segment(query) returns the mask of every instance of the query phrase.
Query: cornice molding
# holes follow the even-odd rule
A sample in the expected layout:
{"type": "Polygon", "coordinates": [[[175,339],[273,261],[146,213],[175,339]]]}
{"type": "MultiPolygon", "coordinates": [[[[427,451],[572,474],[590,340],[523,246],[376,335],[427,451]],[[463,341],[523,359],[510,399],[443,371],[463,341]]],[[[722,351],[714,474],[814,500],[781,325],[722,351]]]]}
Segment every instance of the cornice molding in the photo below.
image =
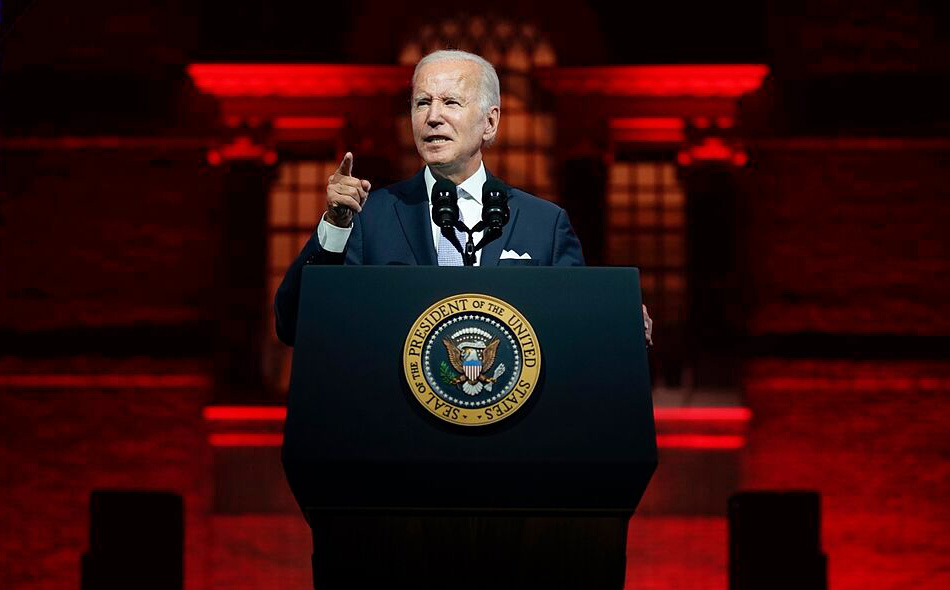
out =
{"type": "Polygon", "coordinates": [[[203,92],[219,97],[293,97],[336,98],[360,96],[365,97],[408,94],[412,68],[403,66],[319,64],[246,64],[207,63],[189,65],[187,70],[196,87],[203,92]]]}
{"type": "Polygon", "coordinates": [[[642,66],[608,66],[542,69],[535,72],[542,84],[557,95],[599,95],[611,97],[689,97],[706,98],[711,97],[734,98],[753,92],[761,86],[770,69],[764,65],[646,65],[642,66]]]}

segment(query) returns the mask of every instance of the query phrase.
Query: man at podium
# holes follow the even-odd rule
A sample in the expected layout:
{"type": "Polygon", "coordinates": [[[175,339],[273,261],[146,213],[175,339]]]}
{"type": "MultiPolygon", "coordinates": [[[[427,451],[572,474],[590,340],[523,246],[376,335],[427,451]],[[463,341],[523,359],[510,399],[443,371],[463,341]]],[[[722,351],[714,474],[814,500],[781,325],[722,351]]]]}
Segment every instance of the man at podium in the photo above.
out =
{"type": "Polygon", "coordinates": [[[314,532],[314,585],[331,589],[411,585],[415,588],[622,588],[625,572],[625,546],[628,522],[657,464],[646,357],[635,321],[637,273],[630,269],[538,269],[532,271],[470,273],[420,269],[302,269],[307,264],[483,266],[583,266],[582,248],[563,208],[492,179],[482,161],[482,149],[494,141],[500,118],[500,84],[492,65],[474,54],[440,50],[420,60],[412,79],[411,119],[415,145],[427,166],[412,178],[370,193],[371,183],[354,175],[354,155],[348,152],[327,184],[328,211],[288,271],[275,296],[276,324],[279,339],[293,346],[302,279],[308,280],[289,398],[282,459],[291,487],[314,532]],[[432,353],[413,353],[411,335],[424,332],[411,323],[433,291],[477,284],[491,294],[522,292],[524,308],[547,338],[544,402],[527,400],[541,379],[540,339],[519,313],[494,322],[490,313],[510,313],[514,304],[492,297],[480,311],[461,317],[426,327],[432,353]],[[558,297],[610,299],[589,314],[556,313],[546,297],[566,285],[558,297]],[[403,341],[406,379],[417,373],[420,380],[403,391],[390,362],[403,341]],[[578,339],[606,337],[613,354],[600,352],[605,345],[577,346],[578,339]],[[424,377],[429,363],[459,374],[424,377]],[[495,427],[517,407],[521,416],[495,427]],[[619,357],[632,374],[615,371],[619,357]],[[362,310],[355,331],[352,310],[362,310]],[[377,326],[405,325],[398,332],[377,326]],[[447,355],[440,366],[434,354],[447,355]]]}
{"type": "MultiPolygon", "coordinates": [[[[416,66],[412,80],[411,121],[416,148],[427,166],[412,178],[371,193],[371,181],[354,176],[354,154],[347,152],[336,172],[328,179],[327,196],[328,207],[315,232],[289,268],[275,296],[276,330],[279,338],[288,345],[294,344],[302,267],[306,264],[400,265],[462,266],[464,255],[460,244],[478,244],[485,247],[469,253],[469,264],[485,266],[584,266],[582,248],[564,210],[554,204],[514,188],[507,190],[508,222],[482,245],[486,230],[478,228],[483,216],[483,188],[486,192],[491,178],[482,161],[482,149],[494,142],[500,119],[500,82],[492,65],[478,55],[460,51],[437,51],[423,58],[416,66]],[[455,185],[460,226],[464,229],[444,229],[432,218],[433,191],[440,180],[455,185]]],[[[648,340],[652,322],[646,314],[648,340]]]]}

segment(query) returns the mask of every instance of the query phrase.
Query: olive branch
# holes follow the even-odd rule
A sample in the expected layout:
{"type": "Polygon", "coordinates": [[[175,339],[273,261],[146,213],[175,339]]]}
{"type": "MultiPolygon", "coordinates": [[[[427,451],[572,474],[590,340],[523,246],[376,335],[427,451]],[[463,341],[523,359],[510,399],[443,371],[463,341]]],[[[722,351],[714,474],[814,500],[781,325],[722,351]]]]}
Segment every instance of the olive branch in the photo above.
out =
{"type": "Polygon", "coordinates": [[[446,361],[442,361],[439,369],[439,373],[440,379],[444,384],[449,385],[453,385],[458,375],[454,373],[450,366],[446,361]]]}

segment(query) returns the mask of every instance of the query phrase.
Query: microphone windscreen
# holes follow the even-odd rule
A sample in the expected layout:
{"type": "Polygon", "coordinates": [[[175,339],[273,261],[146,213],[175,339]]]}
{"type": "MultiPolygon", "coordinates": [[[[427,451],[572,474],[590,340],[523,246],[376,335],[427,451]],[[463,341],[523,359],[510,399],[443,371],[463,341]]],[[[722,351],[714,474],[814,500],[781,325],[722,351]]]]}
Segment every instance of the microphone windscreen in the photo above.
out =
{"type": "Polygon", "coordinates": [[[500,204],[499,199],[503,201],[507,201],[508,195],[508,187],[498,179],[494,177],[490,177],[483,185],[483,203],[490,201],[494,204],[500,204]]]}
{"type": "Polygon", "coordinates": [[[457,186],[451,181],[440,177],[433,186],[432,193],[433,200],[434,202],[437,195],[451,195],[452,197],[457,199],[457,186]]]}
{"type": "Polygon", "coordinates": [[[508,187],[502,182],[496,178],[492,177],[487,180],[483,186],[483,203],[482,219],[489,227],[499,230],[508,222],[510,214],[507,202],[509,197],[508,187]]]}
{"type": "Polygon", "coordinates": [[[457,200],[457,187],[453,182],[447,179],[442,178],[437,180],[432,189],[431,197],[432,209],[432,218],[439,227],[453,227],[458,219],[459,215],[457,200]]]}

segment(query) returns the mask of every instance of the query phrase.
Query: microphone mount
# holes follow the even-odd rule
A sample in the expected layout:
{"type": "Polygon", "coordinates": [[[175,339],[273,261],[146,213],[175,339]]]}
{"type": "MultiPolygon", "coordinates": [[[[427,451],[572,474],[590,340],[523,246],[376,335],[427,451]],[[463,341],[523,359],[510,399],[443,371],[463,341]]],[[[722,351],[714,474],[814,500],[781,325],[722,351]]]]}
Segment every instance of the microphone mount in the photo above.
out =
{"type": "Polygon", "coordinates": [[[497,227],[491,226],[483,220],[478,222],[474,227],[470,228],[459,219],[453,228],[442,227],[442,232],[462,255],[463,263],[466,266],[474,266],[477,260],[476,252],[482,249],[489,243],[501,235],[501,228],[497,227]],[[463,247],[459,241],[457,235],[454,230],[461,231],[467,235],[466,243],[463,247]],[[474,243],[474,234],[485,230],[477,244],[474,243]]]}
{"type": "Polygon", "coordinates": [[[489,178],[483,187],[483,202],[482,219],[471,229],[462,221],[457,202],[457,187],[448,179],[438,179],[432,190],[432,219],[442,229],[442,233],[461,255],[464,266],[474,266],[477,260],[476,253],[492,241],[501,236],[502,229],[509,219],[510,215],[507,203],[508,197],[507,187],[496,178],[489,178]],[[465,233],[468,237],[464,246],[460,243],[456,231],[465,233]],[[485,231],[478,243],[474,244],[474,233],[485,231]]]}

